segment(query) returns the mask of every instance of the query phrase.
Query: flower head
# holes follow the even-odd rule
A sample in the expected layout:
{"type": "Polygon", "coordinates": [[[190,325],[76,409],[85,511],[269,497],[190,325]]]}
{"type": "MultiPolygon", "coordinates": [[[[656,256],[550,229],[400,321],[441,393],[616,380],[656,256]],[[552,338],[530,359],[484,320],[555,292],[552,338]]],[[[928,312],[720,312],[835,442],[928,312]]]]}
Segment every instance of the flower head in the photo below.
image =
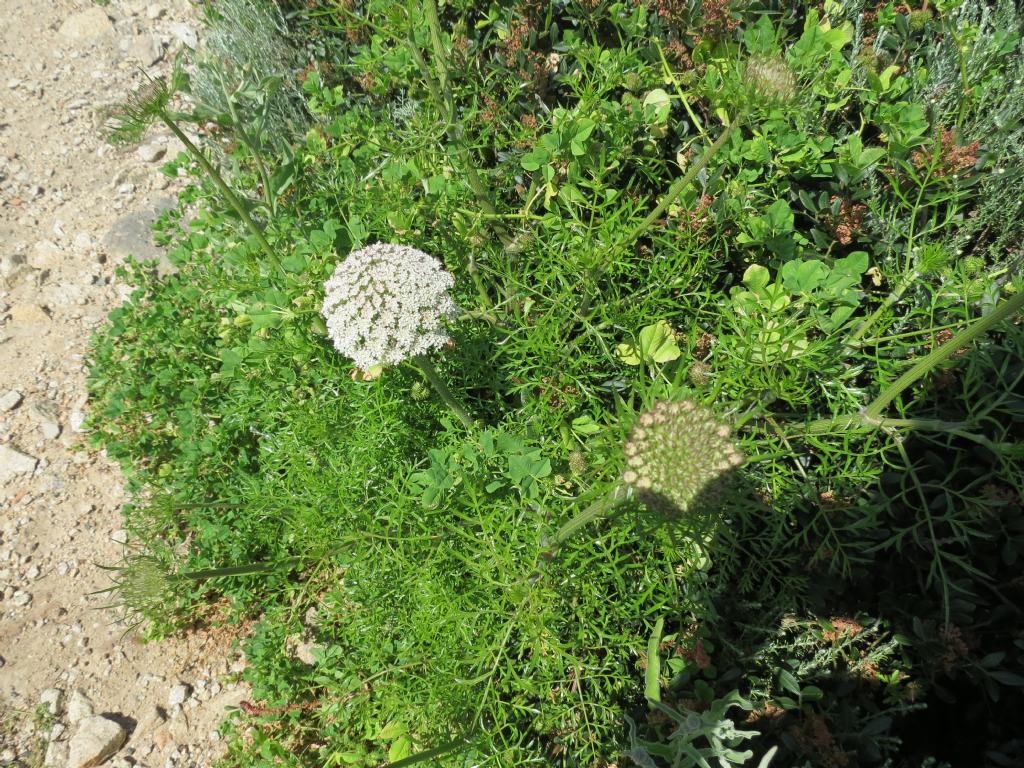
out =
{"type": "Polygon", "coordinates": [[[755,97],[769,104],[776,103],[784,103],[792,100],[796,91],[796,82],[792,69],[781,57],[752,56],[747,62],[746,71],[746,79],[748,86],[753,92],[755,97]]]}
{"type": "Polygon", "coordinates": [[[329,335],[338,351],[353,359],[358,367],[366,371],[376,365],[392,365],[443,346],[450,340],[444,325],[455,316],[457,308],[449,293],[455,281],[438,260],[419,250],[408,246],[379,243],[355,251],[339,264],[325,286],[325,299],[322,311],[329,335]]]}
{"type": "Polygon", "coordinates": [[[660,401],[649,411],[641,415],[631,432],[624,448],[627,468],[623,474],[623,481],[638,491],[639,498],[649,507],[670,514],[688,511],[698,496],[703,501],[712,501],[722,492],[724,476],[744,462],[743,456],[730,441],[730,429],[718,421],[711,412],[689,401],[676,402],[660,401]]]}

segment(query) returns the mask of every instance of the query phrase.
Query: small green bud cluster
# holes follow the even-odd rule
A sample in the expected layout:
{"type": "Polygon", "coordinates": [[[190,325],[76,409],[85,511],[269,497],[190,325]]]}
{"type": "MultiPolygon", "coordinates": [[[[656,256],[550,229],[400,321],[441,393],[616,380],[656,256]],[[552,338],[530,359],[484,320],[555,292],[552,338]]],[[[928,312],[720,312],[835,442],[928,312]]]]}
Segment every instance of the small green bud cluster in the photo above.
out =
{"type": "Polygon", "coordinates": [[[574,450],[569,453],[568,460],[569,467],[573,474],[579,476],[585,474],[589,467],[589,463],[585,454],[582,451],[574,450]]]}
{"type": "Polygon", "coordinates": [[[930,9],[921,9],[909,12],[908,20],[910,29],[917,31],[921,31],[927,28],[928,24],[932,21],[932,13],[930,9]]]}
{"type": "Polygon", "coordinates": [[[742,464],[745,459],[731,442],[729,427],[720,423],[710,411],[689,401],[676,402],[660,401],[649,411],[642,414],[630,434],[624,448],[627,467],[622,476],[623,481],[637,491],[641,501],[651,508],[669,514],[687,512],[695,500],[714,502],[723,489],[723,481],[728,472],[742,464]]]}
{"type": "Polygon", "coordinates": [[[754,96],[759,99],[771,104],[790,102],[796,94],[796,81],[792,70],[784,60],[778,57],[760,56],[753,56],[748,60],[746,68],[746,81],[754,96]]]}

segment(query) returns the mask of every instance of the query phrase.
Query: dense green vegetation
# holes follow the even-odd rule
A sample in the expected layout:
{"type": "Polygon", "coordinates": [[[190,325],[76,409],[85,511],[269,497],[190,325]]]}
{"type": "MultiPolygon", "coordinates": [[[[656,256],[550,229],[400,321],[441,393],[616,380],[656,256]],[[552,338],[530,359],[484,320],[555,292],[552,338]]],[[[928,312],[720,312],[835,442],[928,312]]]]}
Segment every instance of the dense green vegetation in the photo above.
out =
{"type": "Polygon", "coordinates": [[[1024,468],[1020,249],[1024,184],[1024,19],[1010,2],[942,1],[921,7],[694,0],[467,2],[348,0],[280,7],[251,0],[210,3],[208,45],[114,116],[114,138],[130,141],[154,121],[204,137],[163,170],[192,175],[179,209],[158,227],[178,271],[162,278],[146,263],[125,270],[137,290],[97,336],[91,358],[92,439],[125,465],[138,500],[124,511],[134,547],[115,577],[124,606],[155,640],[195,620],[255,621],[246,674],[259,705],[229,717],[229,766],[560,765],[987,766],[1019,763],[1024,655],[1024,468]],[[362,371],[332,347],[322,315],[325,282],[347,255],[376,242],[410,245],[441,261],[454,280],[450,342],[421,360],[362,371]]]}

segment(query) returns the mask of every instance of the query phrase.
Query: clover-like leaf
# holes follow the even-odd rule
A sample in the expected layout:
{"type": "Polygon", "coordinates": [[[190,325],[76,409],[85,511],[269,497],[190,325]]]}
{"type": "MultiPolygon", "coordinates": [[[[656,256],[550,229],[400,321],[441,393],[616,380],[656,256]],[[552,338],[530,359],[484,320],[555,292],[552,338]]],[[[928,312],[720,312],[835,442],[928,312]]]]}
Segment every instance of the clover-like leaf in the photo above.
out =
{"type": "Polygon", "coordinates": [[[670,324],[664,319],[642,329],[639,334],[637,344],[624,343],[617,345],[617,355],[628,365],[639,365],[643,362],[649,364],[654,363],[663,364],[680,358],[681,352],[675,339],[675,333],[670,324]]]}
{"type": "Polygon", "coordinates": [[[742,282],[752,292],[757,293],[764,289],[767,285],[770,279],[770,272],[766,267],[755,264],[748,267],[745,271],[742,278],[742,282]]]}

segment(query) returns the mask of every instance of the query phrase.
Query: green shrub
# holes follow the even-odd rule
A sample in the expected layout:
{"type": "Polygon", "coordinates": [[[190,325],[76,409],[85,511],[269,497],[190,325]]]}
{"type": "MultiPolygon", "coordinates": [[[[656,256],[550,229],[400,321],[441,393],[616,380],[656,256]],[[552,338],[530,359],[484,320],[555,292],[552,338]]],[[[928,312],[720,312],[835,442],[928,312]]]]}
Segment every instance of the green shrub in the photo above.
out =
{"type": "MultiPolygon", "coordinates": [[[[774,757],[771,765],[1013,764],[1013,712],[1022,704],[1021,583],[1014,573],[1024,546],[1020,325],[1005,322],[1021,304],[1011,199],[1024,173],[1018,149],[1022,20],[1008,4],[939,4],[932,12],[858,3],[742,7],[716,2],[466,4],[400,6],[371,0],[287,12],[294,49],[322,56],[300,79],[312,127],[302,136],[245,137],[248,117],[223,117],[241,144],[216,161],[196,146],[166,169],[190,171],[194,182],[160,232],[179,271],[161,279],[147,265],[126,266],[135,293],[96,337],[91,360],[92,439],[124,464],[138,498],[125,512],[137,549],[116,575],[119,597],[159,635],[197,617],[212,600],[228,597],[225,619],[262,616],[246,651],[256,707],[233,715],[226,765],[369,765],[421,761],[456,766],[664,764],[774,757]],[[378,242],[410,246],[439,259],[454,279],[451,342],[422,363],[361,371],[332,348],[321,316],[325,280],[348,253],[378,242]],[[646,488],[631,464],[653,413],[708,414],[659,441],[657,488],[646,488]],[[969,738],[932,739],[955,713],[969,738]],[[146,591],[157,565],[175,599],[146,591]]],[[[180,120],[168,88],[159,110],[126,110],[127,118],[180,120]]]]}

